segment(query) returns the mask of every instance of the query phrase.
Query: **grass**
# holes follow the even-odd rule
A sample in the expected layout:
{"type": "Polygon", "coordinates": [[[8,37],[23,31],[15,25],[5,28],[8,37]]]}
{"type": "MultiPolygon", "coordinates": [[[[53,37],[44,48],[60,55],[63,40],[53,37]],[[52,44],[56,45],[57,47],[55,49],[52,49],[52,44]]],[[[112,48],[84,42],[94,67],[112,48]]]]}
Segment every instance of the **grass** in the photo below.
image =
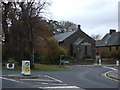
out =
{"type": "MultiPolygon", "coordinates": [[[[40,71],[57,71],[66,70],[70,70],[68,69],[70,68],[61,66],[55,65],[35,65],[35,69],[31,69],[31,70],[40,71]]],[[[2,70],[21,70],[21,67],[19,66],[15,67],[15,69],[8,69],[4,66],[3,65],[2,70]]]]}
{"type": "Polygon", "coordinates": [[[13,69],[7,69],[7,67],[6,66],[2,66],[2,70],[21,70],[21,67],[19,66],[17,66],[13,69]]]}
{"type": "Polygon", "coordinates": [[[42,66],[39,65],[35,65],[35,70],[42,71],[56,71],[65,70],[69,70],[69,68],[65,67],[63,67],[55,65],[40,65],[42,66]]]}

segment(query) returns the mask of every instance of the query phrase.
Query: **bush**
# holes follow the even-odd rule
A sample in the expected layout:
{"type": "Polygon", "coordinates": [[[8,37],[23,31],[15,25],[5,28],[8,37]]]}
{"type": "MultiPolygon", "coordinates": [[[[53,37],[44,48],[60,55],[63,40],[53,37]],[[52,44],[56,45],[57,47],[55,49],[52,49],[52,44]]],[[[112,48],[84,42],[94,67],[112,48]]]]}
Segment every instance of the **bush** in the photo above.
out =
{"type": "Polygon", "coordinates": [[[17,61],[12,57],[10,58],[8,58],[5,63],[4,61],[2,64],[2,66],[6,66],[7,63],[14,63],[16,67],[18,67],[20,66],[17,61]],[[19,66],[18,66],[18,65],[19,65],[19,66]]]}
{"type": "Polygon", "coordinates": [[[16,62],[15,61],[15,59],[13,58],[9,58],[7,62],[12,63],[16,62]]]}
{"type": "Polygon", "coordinates": [[[120,59],[120,48],[115,55],[115,58],[120,59]]]}
{"type": "Polygon", "coordinates": [[[106,51],[102,52],[102,57],[105,58],[112,58],[119,59],[120,57],[120,48],[119,50],[115,51],[117,50],[114,50],[110,52],[106,51]]]}
{"type": "Polygon", "coordinates": [[[18,65],[18,61],[17,63],[16,60],[13,58],[8,58],[8,61],[6,62],[11,63],[15,63],[13,64],[18,65]]]}
{"type": "Polygon", "coordinates": [[[108,48],[105,48],[101,55],[102,55],[102,58],[108,58],[112,55],[111,54],[108,48]]]}
{"type": "Polygon", "coordinates": [[[47,42],[48,46],[47,44],[48,48],[47,46],[47,52],[41,51],[40,52],[35,54],[35,60],[37,63],[46,64],[59,64],[59,56],[62,55],[67,56],[67,50],[64,48],[59,46],[58,42],[52,38],[48,39],[47,42]]]}
{"type": "Polygon", "coordinates": [[[39,63],[46,64],[47,60],[46,62],[47,58],[46,54],[45,54],[42,52],[38,52],[36,53],[35,54],[35,63],[39,63]]]}

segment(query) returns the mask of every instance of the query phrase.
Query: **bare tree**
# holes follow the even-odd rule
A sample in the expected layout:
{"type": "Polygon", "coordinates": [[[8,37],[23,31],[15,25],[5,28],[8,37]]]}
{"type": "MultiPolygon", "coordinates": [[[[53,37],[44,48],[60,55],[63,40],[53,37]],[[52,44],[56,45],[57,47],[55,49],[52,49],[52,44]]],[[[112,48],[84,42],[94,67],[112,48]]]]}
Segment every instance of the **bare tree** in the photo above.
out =
{"type": "Polygon", "coordinates": [[[59,23],[60,29],[61,27],[62,32],[67,32],[76,30],[77,26],[77,25],[72,22],[68,21],[60,21],[59,23]]]}
{"type": "Polygon", "coordinates": [[[19,5],[21,9],[21,18],[23,22],[23,25],[25,29],[23,30],[25,30],[24,33],[26,33],[26,40],[28,43],[30,52],[30,56],[31,66],[34,67],[33,65],[34,61],[34,37],[36,28],[36,24],[41,20],[41,16],[40,16],[43,11],[46,7],[47,6],[51,4],[45,1],[42,1],[42,0],[36,3],[36,2],[33,1],[35,0],[31,0],[31,2],[26,2],[28,3],[23,2],[19,3],[19,5]]]}
{"type": "MultiPolygon", "coordinates": [[[[3,20],[2,22],[3,26],[3,30],[5,38],[5,42],[10,41],[8,42],[12,41],[11,42],[13,46],[13,43],[18,43],[19,50],[21,50],[21,52],[25,51],[25,49],[29,50],[31,65],[33,68],[34,66],[33,64],[34,60],[34,38],[36,34],[35,35],[37,29],[36,26],[37,28],[37,23],[41,22],[42,18],[41,20],[41,14],[43,14],[45,9],[46,9],[46,7],[50,5],[50,3],[43,0],[41,0],[38,2],[33,2],[36,0],[29,0],[32,2],[28,2],[28,0],[27,0],[23,2],[13,2],[9,3],[11,2],[5,3],[3,1],[3,20]],[[8,36],[8,35],[11,36],[11,40],[8,36]],[[7,40],[8,38],[9,40],[7,40]]],[[[10,44],[9,42],[8,47],[10,44]]]]}
{"type": "Polygon", "coordinates": [[[95,40],[97,41],[101,39],[101,35],[99,34],[94,35],[96,34],[92,34],[91,37],[95,40]]]}

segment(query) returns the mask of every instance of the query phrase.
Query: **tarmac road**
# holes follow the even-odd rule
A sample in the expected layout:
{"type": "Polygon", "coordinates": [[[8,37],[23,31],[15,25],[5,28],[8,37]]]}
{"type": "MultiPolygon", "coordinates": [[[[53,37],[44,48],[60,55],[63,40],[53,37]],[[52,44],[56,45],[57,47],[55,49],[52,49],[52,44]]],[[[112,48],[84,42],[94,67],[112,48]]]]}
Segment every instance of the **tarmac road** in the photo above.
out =
{"type": "MultiPolygon", "coordinates": [[[[107,68],[103,66],[89,66],[91,65],[83,66],[79,65],[75,66],[67,66],[71,68],[71,70],[63,71],[44,72],[42,71],[32,71],[32,75],[44,75],[48,76],[48,77],[53,79],[54,80],[52,81],[57,80],[59,81],[54,83],[52,82],[38,82],[28,81],[16,79],[15,80],[19,82],[11,81],[6,79],[2,79],[3,81],[3,85],[2,83],[3,88],[12,88],[10,87],[15,88],[38,88],[47,90],[51,89],[50,90],[83,90],[80,88],[86,89],[90,89],[92,90],[93,88],[99,90],[96,88],[103,88],[107,90],[109,89],[107,88],[112,89],[118,88],[119,84],[119,83],[113,80],[111,80],[101,75],[104,73],[111,70],[111,69],[112,68],[110,67],[118,69],[117,68],[116,66],[106,66],[109,68],[107,68]],[[66,89],[65,88],[66,86],[66,89]]],[[[3,73],[3,75],[14,74],[20,74],[20,71],[12,71],[4,70],[3,73]]],[[[47,76],[46,79],[48,79],[47,76]]]]}

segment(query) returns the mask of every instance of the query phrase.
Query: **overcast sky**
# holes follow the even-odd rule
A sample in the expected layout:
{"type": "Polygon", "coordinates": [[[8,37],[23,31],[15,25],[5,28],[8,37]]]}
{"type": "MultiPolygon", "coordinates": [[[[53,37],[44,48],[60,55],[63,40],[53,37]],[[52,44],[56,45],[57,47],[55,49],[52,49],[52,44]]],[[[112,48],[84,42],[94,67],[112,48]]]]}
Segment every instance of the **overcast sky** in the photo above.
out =
{"type": "Polygon", "coordinates": [[[120,0],[52,0],[52,5],[50,7],[51,16],[49,18],[54,20],[61,21],[61,20],[70,21],[78,25],[79,23],[81,26],[81,28],[83,31],[91,36],[93,34],[99,34],[103,37],[105,34],[109,32],[109,29],[117,29],[118,31],[118,1],[120,0]]]}

